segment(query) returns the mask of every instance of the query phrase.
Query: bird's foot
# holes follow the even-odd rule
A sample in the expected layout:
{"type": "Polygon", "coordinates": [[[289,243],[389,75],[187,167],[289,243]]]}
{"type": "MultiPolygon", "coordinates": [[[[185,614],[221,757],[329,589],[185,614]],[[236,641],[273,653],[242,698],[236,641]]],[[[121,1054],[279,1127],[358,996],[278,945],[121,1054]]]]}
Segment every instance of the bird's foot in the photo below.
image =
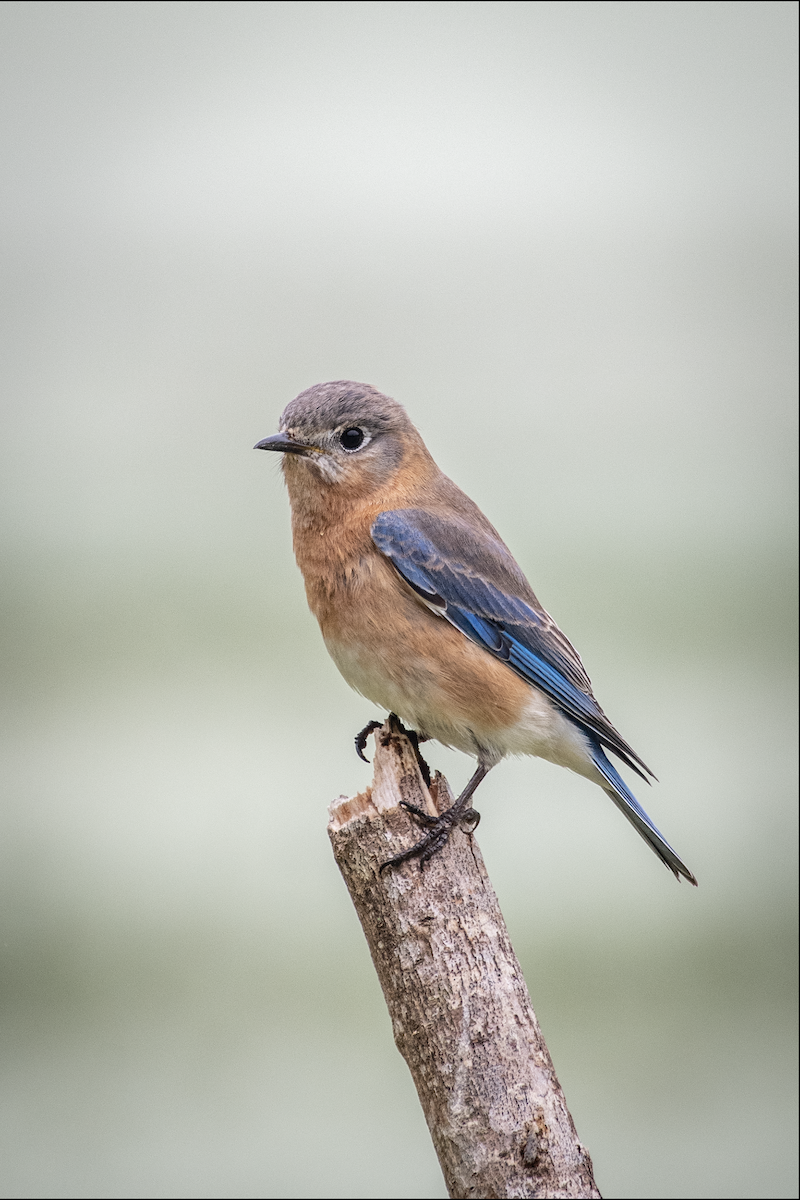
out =
{"type": "Polygon", "coordinates": [[[457,826],[467,833],[473,833],[480,820],[480,814],[470,806],[470,794],[464,794],[448,809],[437,817],[432,816],[424,810],[415,805],[401,800],[401,806],[415,818],[427,831],[423,838],[413,846],[382,863],[379,869],[380,873],[389,868],[398,866],[413,859],[419,859],[420,870],[424,869],[424,864],[445,846],[453,830],[457,826]]]}
{"type": "MultiPolygon", "coordinates": [[[[394,719],[399,729],[409,740],[414,750],[422,776],[427,786],[431,786],[431,778],[429,766],[420,753],[419,743],[429,740],[427,736],[406,728],[395,714],[390,714],[390,719],[394,719]]],[[[357,755],[363,762],[370,763],[364,753],[369,736],[382,726],[383,722],[371,719],[355,737],[354,742],[357,755]]]]}
{"type": "Polygon", "coordinates": [[[383,722],[376,720],[370,720],[364,727],[355,737],[354,741],[356,752],[359,758],[366,763],[370,763],[364,754],[368,738],[374,731],[382,726],[383,722]]]}

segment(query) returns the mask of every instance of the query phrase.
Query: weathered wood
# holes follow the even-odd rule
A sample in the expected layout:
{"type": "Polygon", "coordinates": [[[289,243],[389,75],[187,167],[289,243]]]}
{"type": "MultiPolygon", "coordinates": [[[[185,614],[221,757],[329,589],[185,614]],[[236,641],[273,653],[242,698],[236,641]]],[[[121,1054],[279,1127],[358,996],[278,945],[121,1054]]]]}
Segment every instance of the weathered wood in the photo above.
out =
{"type": "Polygon", "coordinates": [[[428,790],[422,778],[415,753],[397,720],[392,718],[377,732],[373,784],[362,794],[332,803],[329,830],[335,856],[360,919],[389,1010],[396,1044],[409,1065],[451,1197],[599,1197],[588,1153],[580,1143],[543,1038],[475,837],[459,830],[421,872],[416,861],[380,874],[380,864],[420,838],[419,827],[399,805],[403,799],[435,814],[453,803],[449,787],[438,772],[428,790]]]}

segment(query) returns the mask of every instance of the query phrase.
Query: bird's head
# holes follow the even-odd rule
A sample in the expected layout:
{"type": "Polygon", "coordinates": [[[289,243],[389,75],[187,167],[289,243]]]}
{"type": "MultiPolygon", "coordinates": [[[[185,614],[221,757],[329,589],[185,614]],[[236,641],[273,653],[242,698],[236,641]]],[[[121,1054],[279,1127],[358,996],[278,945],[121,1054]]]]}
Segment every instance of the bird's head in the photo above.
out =
{"type": "Polygon", "coordinates": [[[315,384],[292,400],[282,414],[279,425],[280,432],[257,443],[255,448],[282,452],[284,472],[293,502],[302,493],[323,491],[330,496],[331,488],[343,496],[365,497],[387,486],[401,467],[410,465],[412,459],[431,460],[418,433],[401,405],[369,385],[348,381],[315,384]]]}

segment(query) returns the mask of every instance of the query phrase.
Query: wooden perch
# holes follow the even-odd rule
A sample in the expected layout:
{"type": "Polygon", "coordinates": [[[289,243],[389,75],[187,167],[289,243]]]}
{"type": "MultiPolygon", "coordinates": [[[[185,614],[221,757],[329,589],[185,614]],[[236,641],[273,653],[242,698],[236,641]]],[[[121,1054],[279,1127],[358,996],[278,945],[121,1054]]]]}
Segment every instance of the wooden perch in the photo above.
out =
{"type": "Polygon", "coordinates": [[[438,772],[427,788],[414,749],[396,718],[391,717],[377,732],[373,784],[361,795],[332,802],[328,827],[334,853],[363,927],[391,1017],[395,1042],[410,1068],[451,1197],[599,1197],[589,1156],[579,1141],[534,1011],[475,837],[456,829],[445,847],[420,871],[417,861],[380,873],[380,864],[420,838],[420,828],[399,804],[403,799],[435,815],[453,802],[446,780],[438,772]]]}

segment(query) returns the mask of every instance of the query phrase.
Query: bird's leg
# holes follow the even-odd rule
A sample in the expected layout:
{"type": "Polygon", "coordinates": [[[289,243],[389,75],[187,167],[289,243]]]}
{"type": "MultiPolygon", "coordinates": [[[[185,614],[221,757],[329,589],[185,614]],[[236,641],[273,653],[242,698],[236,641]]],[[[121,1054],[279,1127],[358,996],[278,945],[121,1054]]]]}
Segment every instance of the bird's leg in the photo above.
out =
{"type": "Polygon", "coordinates": [[[400,804],[427,828],[427,832],[421,840],[409,849],[393,857],[381,864],[380,872],[415,858],[419,858],[421,871],[426,862],[445,845],[456,824],[471,834],[477,826],[481,816],[471,806],[470,801],[475,791],[492,766],[479,760],[478,767],[460,795],[448,809],[437,818],[432,817],[421,809],[404,801],[400,804]]]}

